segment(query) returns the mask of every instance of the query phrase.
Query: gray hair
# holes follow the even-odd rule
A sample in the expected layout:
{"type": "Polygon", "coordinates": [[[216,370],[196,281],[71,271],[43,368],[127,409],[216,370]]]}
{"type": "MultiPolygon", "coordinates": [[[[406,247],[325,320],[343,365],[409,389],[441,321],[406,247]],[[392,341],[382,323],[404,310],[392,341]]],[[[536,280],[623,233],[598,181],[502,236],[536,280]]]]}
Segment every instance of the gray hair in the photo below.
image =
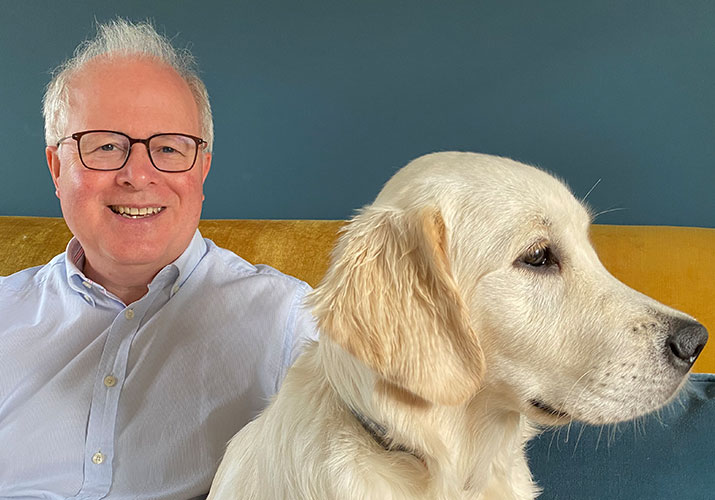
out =
{"type": "Polygon", "coordinates": [[[120,17],[105,24],[97,24],[97,33],[94,39],[84,41],[76,49],[73,56],[54,70],[52,79],[48,85],[43,100],[43,113],[45,124],[45,139],[48,146],[55,145],[65,133],[69,109],[69,87],[71,79],[84,65],[97,56],[108,55],[140,55],[150,57],[173,68],[189,86],[199,111],[201,134],[208,144],[207,150],[211,151],[213,143],[213,121],[207,89],[199,76],[196,62],[190,51],[176,49],[166,37],[159,34],[149,22],[133,23],[120,17]]]}

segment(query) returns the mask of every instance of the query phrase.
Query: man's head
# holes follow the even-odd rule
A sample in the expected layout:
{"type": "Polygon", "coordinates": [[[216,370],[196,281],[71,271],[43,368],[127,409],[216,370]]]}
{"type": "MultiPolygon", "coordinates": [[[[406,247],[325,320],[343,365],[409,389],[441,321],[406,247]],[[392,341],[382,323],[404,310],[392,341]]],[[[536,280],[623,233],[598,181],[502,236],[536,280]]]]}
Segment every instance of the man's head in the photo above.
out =
{"type": "MultiPolygon", "coordinates": [[[[211,163],[212,119],[206,89],[194,70],[192,56],[176,50],[148,24],[133,24],[120,20],[98,27],[98,37],[79,46],[73,59],[62,65],[49,85],[44,100],[45,129],[47,145],[47,159],[66,222],[85,250],[85,273],[91,278],[113,282],[131,270],[150,277],[181,254],[190,242],[199,221],[203,197],[203,184],[211,163]],[[134,142],[124,166],[120,169],[103,171],[87,168],[86,144],[71,138],[72,134],[89,130],[111,130],[136,139],[145,139],[156,134],[179,133],[202,138],[207,144],[194,144],[198,150],[193,168],[182,172],[163,172],[154,167],[159,154],[169,152],[163,144],[159,152],[151,142],[153,165],[146,145],[134,142]],[[131,209],[149,209],[146,215],[132,215],[131,209]],[[80,157],[80,144],[86,153],[80,157]]],[[[104,151],[122,149],[126,146],[110,143],[98,145],[104,151]]]]}
{"type": "Polygon", "coordinates": [[[52,81],[48,84],[43,101],[43,114],[45,122],[45,137],[47,146],[55,145],[65,132],[70,111],[69,92],[72,80],[84,67],[90,61],[101,56],[109,56],[124,55],[134,57],[142,55],[171,67],[185,80],[190,89],[200,113],[201,127],[201,135],[208,143],[207,151],[212,151],[213,139],[213,127],[212,114],[206,87],[199,77],[195,60],[189,51],[175,49],[167,38],[157,33],[153,26],[147,23],[132,23],[120,18],[105,24],[97,24],[97,36],[80,44],[75,51],[74,56],[55,69],[52,81]]]}

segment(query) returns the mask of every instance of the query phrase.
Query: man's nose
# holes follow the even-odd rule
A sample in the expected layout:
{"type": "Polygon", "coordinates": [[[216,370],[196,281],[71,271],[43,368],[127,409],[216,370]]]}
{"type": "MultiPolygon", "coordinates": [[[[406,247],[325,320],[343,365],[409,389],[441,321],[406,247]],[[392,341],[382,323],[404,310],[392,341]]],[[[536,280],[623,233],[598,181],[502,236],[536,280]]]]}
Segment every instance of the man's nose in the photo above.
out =
{"type": "Polygon", "coordinates": [[[149,156],[147,147],[141,143],[135,143],[131,148],[129,152],[129,156],[123,168],[118,171],[117,182],[124,186],[130,186],[136,189],[141,189],[156,181],[160,173],[153,165],[149,156]]]}

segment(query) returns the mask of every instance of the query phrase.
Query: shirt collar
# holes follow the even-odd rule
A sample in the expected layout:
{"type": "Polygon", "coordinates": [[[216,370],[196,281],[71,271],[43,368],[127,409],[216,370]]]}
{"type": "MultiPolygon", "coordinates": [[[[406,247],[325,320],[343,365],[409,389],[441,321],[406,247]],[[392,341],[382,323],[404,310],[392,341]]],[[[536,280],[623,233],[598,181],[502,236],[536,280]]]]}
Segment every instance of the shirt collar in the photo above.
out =
{"type": "MultiPolygon", "coordinates": [[[[207,244],[197,228],[191,241],[186,249],[176,260],[165,267],[157,274],[148,286],[150,291],[155,288],[163,288],[169,282],[172,286],[170,296],[175,295],[194,270],[207,251],[207,244]]],[[[68,244],[66,250],[66,278],[70,287],[82,295],[86,301],[94,305],[94,298],[87,292],[92,289],[97,288],[106,294],[108,293],[102,286],[88,279],[82,271],[85,263],[85,253],[79,242],[74,236],[68,244]]]]}
{"type": "Polygon", "coordinates": [[[178,271],[178,277],[174,280],[171,295],[172,297],[189,277],[208,250],[207,244],[197,228],[189,245],[179,258],[170,265],[175,267],[178,271]]]}

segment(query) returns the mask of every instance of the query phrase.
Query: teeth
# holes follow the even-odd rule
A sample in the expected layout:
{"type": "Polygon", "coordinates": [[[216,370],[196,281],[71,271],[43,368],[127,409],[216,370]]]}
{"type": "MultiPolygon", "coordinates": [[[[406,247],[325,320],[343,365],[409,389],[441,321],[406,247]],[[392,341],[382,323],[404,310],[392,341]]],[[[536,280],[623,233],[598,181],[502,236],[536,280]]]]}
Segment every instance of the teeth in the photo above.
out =
{"type": "Polygon", "coordinates": [[[133,218],[137,218],[144,217],[157,214],[162,211],[164,207],[147,207],[142,208],[121,206],[114,205],[109,207],[112,211],[125,217],[133,218]]]}

